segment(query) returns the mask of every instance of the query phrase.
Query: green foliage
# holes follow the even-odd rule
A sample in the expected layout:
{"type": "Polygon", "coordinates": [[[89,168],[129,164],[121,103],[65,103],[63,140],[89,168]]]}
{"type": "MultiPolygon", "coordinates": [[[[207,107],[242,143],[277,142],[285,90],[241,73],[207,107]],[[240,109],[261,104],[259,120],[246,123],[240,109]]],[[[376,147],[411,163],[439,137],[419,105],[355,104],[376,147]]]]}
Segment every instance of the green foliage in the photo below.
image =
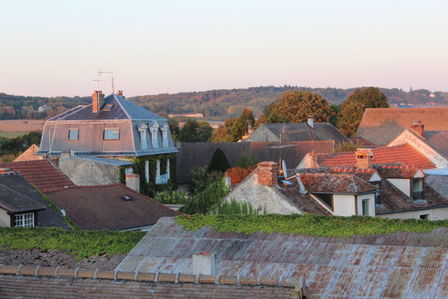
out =
{"type": "Polygon", "coordinates": [[[168,118],[168,123],[171,134],[172,137],[175,142],[177,140],[180,133],[180,129],[179,124],[176,119],[172,118],[168,118]]]}
{"type": "Polygon", "coordinates": [[[349,217],[306,215],[264,215],[260,216],[254,215],[195,215],[193,216],[179,216],[175,218],[179,224],[183,225],[186,230],[196,230],[205,226],[210,226],[215,230],[222,232],[234,232],[250,234],[258,232],[265,232],[269,233],[276,232],[288,234],[294,234],[309,235],[323,237],[340,237],[347,238],[353,235],[391,234],[393,232],[429,232],[438,227],[448,227],[448,220],[438,221],[434,221],[410,219],[389,219],[383,218],[355,216],[349,217]]]}
{"type": "Polygon", "coordinates": [[[223,201],[223,200],[219,202],[210,208],[209,213],[211,215],[256,215],[259,213],[255,210],[254,210],[251,204],[247,202],[238,202],[234,199],[231,199],[231,202],[223,201]]]}
{"type": "Polygon", "coordinates": [[[260,161],[257,156],[251,155],[242,154],[239,158],[237,165],[238,166],[239,166],[246,169],[255,168],[260,161]]]}
{"type": "Polygon", "coordinates": [[[13,138],[8,138],[0,137],[0,161],[7,162],[14,160],[19,154],[27,149],[32,145],[35,144],[39,145],[42,134],[40,131],[35,131],[13,138]]]}
{"type": "Polygon", "coordinates": [[[178,140],[182,142],[206,142],[210,140],[212,135],[213,129],[207,122],[199,122],[195,120],[189,119],[182,128],[179,133],[178,140]]]}
{"type": "Polygon", "coordinates": [[[206,214],[211,207],[219,203],[230,191],[230,190],[225,184],[223,179],[213,182],[209,185],[202,191],[198,193],[184,206],[180,210],[181,212],[189,214],[206,214]]]}
{"type": "Polygon", "coordinates": [[[159,192],[155,195],[154,199],[164,204],[186,204],[190,199],[189,200],[189,195],[185,192],[178,190],[166,190],[168,191],[163,191],[159,192]]]}
{"type": "Polygon", "coordinates": [[[264,114],[266,123],[281,123],[285,122],[298,123],[305,122],[309,117],[313,117],[317,122],[325,122],[330,120],[334,113],[332,109],[325,98],[319,94],[303,91],[289,91],[291,92],[286,92],[280,96],[278,100],[265,108],[264,114]]]}
{"type": "Polygon", "coordinates": [[[213,131],[213,136],[212,134],[211,142],[216,142],[214,143],[223,142],[232,142],[234,141],[232,136],[230,134],[226,126],[222,125],[221,125],[213,131]]]}
{"type": "Polygon", "coordinates": [[[96,232],[88,231],[68,231],[58,228],[10,228],[2,227],[0,230],[0,248],[9,249],[20,249],[59,250],[63,251],[69,254],[73,254],[80,258],[105,254],[111,255],[128,253],[146,233],[133,231],[129,232],[118,232],[100,231],[96,232]]]}
{"type": "Polygon", "coordinates": [[[192,169],[190,174],[192,182],[192,184],[193,194],[197,194],[201,192],[207,188],[210,185],[217,181],[221,181],[223,177],[223,173],[221,172],[214,171],[210,172],[208,172],[206,167],[197,167],[192,169]]]}
{"type": "Polygon", "coordinates": [[[335,146],[334,151],[337,152],[349,152],[354,151],[359,147],[358,145],[353,143],[349,141],[345,141],[347,142],[343,142],[335,146]]]}
{"type": "Polygon", "coordinates": [[[226,120],[224,124],[217,128],[213,133],[212,138],[212,142],[236,142],[240,140],[243,136],[247,134],[249,127],[254,127],[255,119],[253,113],[249,108],[245,108],[242,112],[238,118],[230,118],[226,120]]]}
{"type": "Polygon", "coordinates": [[[360,122],[363,114],[366,108],[388,108],[389,106],[387,97],[377,88],[373,87],[370,87],[362,89],[356,89],[354,93],[345,100],[340,107],[340,112],[338,118],[338,127],[342,133],[348,136],[354,136],[356,132],[360,122]]]}
{"type": "Polygon", "coordinates": [[[217,171],[224,172],[228,169],[230,168],[230,164],[227,159],[227,158],[224,153],[220,148],[217,148],[213,155],[207,170],[208,172],[217,171]]]}

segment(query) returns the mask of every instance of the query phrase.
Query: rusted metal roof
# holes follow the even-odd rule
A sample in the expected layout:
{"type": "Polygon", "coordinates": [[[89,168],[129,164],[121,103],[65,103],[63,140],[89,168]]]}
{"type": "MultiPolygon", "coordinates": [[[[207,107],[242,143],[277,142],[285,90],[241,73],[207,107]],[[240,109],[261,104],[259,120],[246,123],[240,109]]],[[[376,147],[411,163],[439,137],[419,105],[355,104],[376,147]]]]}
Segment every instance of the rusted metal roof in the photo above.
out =
{"type": "Polygon", "coordinates": [[[217,274],[278,279],[295,278],[304,278],[305,284],[314,296],[326,298],[330,297],[345,298],[365,297],[374,298],[446,298],[448,294],[448,228],[441,228],[428,233],[408,233],[400,232],[387,235],[354,236],[346,239],[336,238],[326,238],[298,235],[257,233],[249,235],[230,232],[226,233],[216,232],[207,227],[194,231],[186,231],[171,218],[162,218],[145,236],[116,269],[120,271],[133,271],[169,273],[192,273],[192,255],[201,252],[214,252],[217,257],[217,274]]]}

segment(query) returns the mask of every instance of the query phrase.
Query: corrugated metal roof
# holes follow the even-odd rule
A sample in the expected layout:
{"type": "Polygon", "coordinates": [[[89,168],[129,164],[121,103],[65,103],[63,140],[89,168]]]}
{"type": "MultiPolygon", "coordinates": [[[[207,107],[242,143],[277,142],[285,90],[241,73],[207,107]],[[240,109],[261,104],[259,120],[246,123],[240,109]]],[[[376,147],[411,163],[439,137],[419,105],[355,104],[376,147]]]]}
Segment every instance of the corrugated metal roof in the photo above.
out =
{"type": "Polygon", "coordinates": [[[195,231],[186,231],[172,219],[162,217],[116,269],[122,271],[131,271],[154,272],[158,270],[162,273],[192,273],[192,255],[201,252],[214,252],[217,257],[217,271],[219,275],[231,276],[273,278],[304,278],[306,285],[313,295],[324,297],[352,298],[357,297],[382,298],[446,298],[448,294],[448,271],[446,266],[448,259],[448,228],[441,228],[428,233],[409,233],[399,232],[387,235],[354,236],[346,239],[336,238],[324,238],[300,235],[258,233],[247,235],[230,232],[221,234],[206,227],[195,231]]]}

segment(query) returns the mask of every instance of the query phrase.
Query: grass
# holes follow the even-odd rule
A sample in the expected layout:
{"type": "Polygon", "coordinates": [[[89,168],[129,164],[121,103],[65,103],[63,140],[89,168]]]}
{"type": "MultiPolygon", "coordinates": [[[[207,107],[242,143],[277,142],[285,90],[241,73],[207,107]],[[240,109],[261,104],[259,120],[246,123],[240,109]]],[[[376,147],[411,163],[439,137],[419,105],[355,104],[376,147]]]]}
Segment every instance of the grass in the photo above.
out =
{"type": "Polygon", "coordinates": [[[51,250],[51,249],[60,250],[68,254],[75,255],[78,259],[91,256],[98,256],[104,254],[112,255],[119,254],[126,254],[132,249],[143,236],[145,232],[136,231],[120,232],[98,231],[98,232],[74,230],[69,232],[59,228],[14,228],[2,227],[0,230],[0,248],[7,249],[28,249],[51,250]]]}
{"type": "Polygon", "coordinates": [[[324,216],[308,215],[234,215],[230,216],[222,215],[194,215],[192,216],[179,216],[175,218],[179,224],[183,225],[186,230],[196,230],[205,226],[210,226],[215,230],[222,232],[234,232],[250,234],[257,232],[264,232],[269,233],[276,232],[290,234],[298,234],[325,237],[341,237],[346,238],[355,235],[389,234],[395,232],[419,232],[417,233],[429,232],[438,227],[448,227],[448,221],[434,221],[407,219],[405,220],[355,216],[349,217],[324,216]]]}

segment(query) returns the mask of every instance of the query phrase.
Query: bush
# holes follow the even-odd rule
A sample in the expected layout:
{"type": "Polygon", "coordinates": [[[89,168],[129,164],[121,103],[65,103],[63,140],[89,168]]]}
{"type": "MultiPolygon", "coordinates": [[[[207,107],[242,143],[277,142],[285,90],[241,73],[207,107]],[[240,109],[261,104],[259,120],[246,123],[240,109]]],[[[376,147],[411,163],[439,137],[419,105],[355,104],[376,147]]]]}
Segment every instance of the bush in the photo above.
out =
{"type": "Polygon", "coordinates": [[[219,203],[230,191],[230,190],[225,184],[223,179],[211,183],[205,190],[204,190],[195,195],[187,204],[180,209],[181,212],[189,214],[206,214],[211,207],[219,203]]]}
{"type": "Polygon", "coordinates": [[[223,201],[223,200],[211,207],[209,211],[209,214],[214,215],[220,214],[221,215],[257,215],[258,211],[254,210],[251,204],[246,202],[238,202],[234,199],[232,199],[231,202],[223,201]]]}
{"type": "Polygon", "coordinates": [[[189,195],[185,192],[178,190],[170,190],[166,191],[158,192],[154,198],[156,200],[164,204],[186,204],[189,200],[189,195]]]}
{"type": "Polygon", "coordinates": [[[223,172],[211,171],[213,172],[208,172],[206,167],[196,167],[198,168],[193,168],[190,174],[192,181],[192,188],[193,194],[197,194],[203,191],[204,190],[214,182],[222,180],[223,176],[223,172]]]}
{"type": "Polygon", "coordinates": [[[238,166],[248,169],[256,168],[257,164],[261,161],[257,157],[253,155],[248,155],[244,154],[242,155],[241,155],[238,161],[238,166]]]}
{"type": "Polygon", "coordinates": [[[229,177],[231,181],[231,184],[234,185],[238,184],[246,178],[251,172],[252,171],[238,166],[237,167],[231,168],[226,171],[225,175],[229,177]]]}
{"type": "Polygon", "coordinates": [[[224,172],[228,169],[230,168],[230,164],[227,159],[227,158],[222,150],[218,148],[214,153],[208,167],[208,172],[217,171],[224,172]]]}

